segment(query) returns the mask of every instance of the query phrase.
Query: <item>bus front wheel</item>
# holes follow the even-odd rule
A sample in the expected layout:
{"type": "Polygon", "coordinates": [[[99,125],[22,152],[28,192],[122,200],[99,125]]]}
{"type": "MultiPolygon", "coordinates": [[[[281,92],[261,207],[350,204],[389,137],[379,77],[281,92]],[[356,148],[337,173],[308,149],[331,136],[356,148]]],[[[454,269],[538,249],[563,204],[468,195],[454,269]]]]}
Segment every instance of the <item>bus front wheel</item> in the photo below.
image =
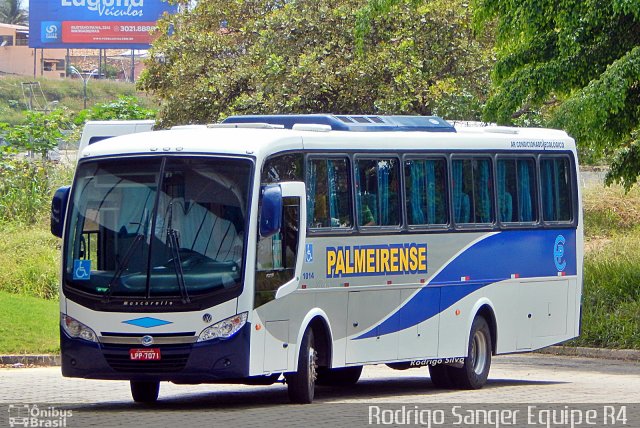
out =
{"type": "Polygon", "coordinates": [[[285,375],[286,380],[288,387],[288,393],[291,403],[309,404],[313,401],[315,392],[315,386],[317,375],[317,353],[314,346],[314,337],[312,329],[308,328],[303,336],[300,346],[300,352],[298,362],[298,367],[296,372],[285,375]]]}
{"type": "Polygon", "coordinates": [[[464,363],[460,368],[449,366],[447,371],[456,387],[463,389],[480,389],[486,383],[490,369],[492,353],[492,340],[489,325],[482,316],[478,316],[473,321],[470,333],[469,339],[467,356],[464,363]]]}
{"type": "Polygon", "coordinates": [[[134,401],[140,403],[151,403],[156,402],[158,397],[159,391],[159,381],[130,381],[130,385],[132,396],[134,401]]]}

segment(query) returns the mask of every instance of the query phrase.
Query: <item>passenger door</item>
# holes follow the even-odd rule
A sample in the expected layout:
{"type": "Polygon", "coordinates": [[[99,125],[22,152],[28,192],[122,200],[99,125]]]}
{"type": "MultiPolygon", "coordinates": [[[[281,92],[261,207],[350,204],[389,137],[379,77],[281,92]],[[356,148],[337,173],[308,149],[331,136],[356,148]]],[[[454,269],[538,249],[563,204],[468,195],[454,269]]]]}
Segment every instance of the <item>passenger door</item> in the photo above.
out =
{"type": "MultiPolygon", "coordinates": [[[[255,299],[255,307],[261,306],[275,299],[282,298],[297,289],[300,277],[303,253],[300,249],[302,245],[301,241],[306,233],[306,223],[303,221],[306,217],[305,188],[303,183],[280,183],[283,201],[282,224],[280,232],[273,236],[266,238],[259,238],[257,252],[255,299]]],[[[275,311],[267,310],[264,322],[265,327],[264,344],[264,372],[274,372],[288,370],[289,354],[295,347],[290,346],[290,321],[288,311],[275,311]]]]}

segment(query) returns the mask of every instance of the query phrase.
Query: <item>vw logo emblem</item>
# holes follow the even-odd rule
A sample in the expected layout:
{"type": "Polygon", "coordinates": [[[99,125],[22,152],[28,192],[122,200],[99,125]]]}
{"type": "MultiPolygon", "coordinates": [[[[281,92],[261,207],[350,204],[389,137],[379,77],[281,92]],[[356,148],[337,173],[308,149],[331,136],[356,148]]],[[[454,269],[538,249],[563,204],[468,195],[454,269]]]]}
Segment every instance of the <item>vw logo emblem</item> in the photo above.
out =
{"type": "Polygon", "coordinates": [[[149,346],[153,345],[154,341],[153,337],[149,335],[146,335],[142,337],[141,342],[143,346],[149,346]]]}
{"type": "Polygon", "coordinates": [[[205,324],[206,323],[210,323],[212,321],[212,317],[209,313],[205,313],[202,318],[205,324]]]}

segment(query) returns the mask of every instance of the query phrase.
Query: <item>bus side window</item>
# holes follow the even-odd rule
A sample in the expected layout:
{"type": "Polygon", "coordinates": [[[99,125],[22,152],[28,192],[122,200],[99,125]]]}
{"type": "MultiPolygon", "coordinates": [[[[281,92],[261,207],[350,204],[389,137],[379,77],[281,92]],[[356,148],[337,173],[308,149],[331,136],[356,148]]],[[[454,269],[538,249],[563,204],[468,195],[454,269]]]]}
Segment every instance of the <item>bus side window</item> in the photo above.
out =
{"type": "Polygon", "coordinates": [[[313,158],[308,163],[306,183],[307,187],[307,221],[309,228],[350,228],[353,224],[352,216],[351,189],[349,177],[348,158],[335,158],[323,159],[313,158]]]}
{"type": "Polygon", "coordinates": [[[446,159],[417,159],[405,161],[406,206],[409,225],[444,225],[448,223],[448,206],[446,184],[446,159]]]}
{"type": "Polygon", "coordinates": [[[283,201],[283,221],[281,231],[275,235],[265,238],[258,237],[256,268],[255,289],[255,307],[260,306],[274,299],[276,290],[281,286],[294,278],[296,260],[298,251],[299,233],[300,198],[294,197],[285,197],[283,201]]]}
{"type": "Polygon", "coordinates": [[[540,167],[541,189],[543,220],[552,222],[559,221],[567,222],[572,220],[572,215],[571,200],[572,196],[570,183],[571,171],[568,159],[565,157],[543,157],[540,161],[540,167]]]}
{"type": "Polygon", "coordinates": [[[356,183],[356,204],[360,226],[396,226],[400,224],[399,200],[399,167],[397,159],[390,158],[388,159],[361,159],[357,160],[356,183]]]}
{"type": "Polygon", "coordinates": [[[271,157],[266,161],[262,170],[261,179],[261,184],[272,184],[282,182],[299,181],[303,181],[302,173],[303,157],[302,153],[287,153],[289,154],[280,155],[271,157]]]}
{"type": "Polygon", "coordinates": [[[535,183],[535,164],[532,158],[527,159],[511,158],[509,159],[499,159],[497,163],[498,212],[500,221],[504,223],[515,222],[526,223],[535,222],[537,219],[536,188],[535,183]]]}
{"type": "Polygon", "coordinates": [[[473,159],[456,159],[452,161],[452,179],[454,219],[456,223],[492,223],[494,218],[494,210],[492,201],[493,187],[491,160],[482,158],[475,158],[473,159]]]}

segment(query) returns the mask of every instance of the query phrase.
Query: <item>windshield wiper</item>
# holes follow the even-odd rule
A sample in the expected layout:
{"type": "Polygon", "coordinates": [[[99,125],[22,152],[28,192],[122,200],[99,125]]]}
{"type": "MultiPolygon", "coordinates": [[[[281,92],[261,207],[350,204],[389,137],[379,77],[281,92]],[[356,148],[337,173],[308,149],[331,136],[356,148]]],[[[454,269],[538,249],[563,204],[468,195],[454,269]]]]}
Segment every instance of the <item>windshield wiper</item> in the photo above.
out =
{"type": "Polygon", "coordinates": [[[182,299],[182,303],[190,303],[188,292],[184,279],[184,273],[182,267],[182,263],[179,251],[178,235],[176,230],[172,228],[173,220],[173,202],[170,202],[168,208],[167,236],[167,240],[171,249],[172,255],[172,259],[182,299]]]}
{"type": "Polygon", "coordinates": [[[178,283],[182,298],[183,303],[190,303],[190,299],[186,285],[184,279],[184,273],[182,267],[182,263],[179,252],[179,246],[178,242],[177,233],[175,229],[169,228],[167,234],[169,244],[171,248],[172,254],[172,259],[178,283]]]}
{"type": "Polygon", "coordinates": [[[105,294],[104,299],[108,302],[112,292],[113,287],[129,264],[129,261],[138,245],[143,240],[144,236],[143,234],[137,234],[127,250],[118,268],[109,282],[107,286],[107,291],[105,294]]]}

